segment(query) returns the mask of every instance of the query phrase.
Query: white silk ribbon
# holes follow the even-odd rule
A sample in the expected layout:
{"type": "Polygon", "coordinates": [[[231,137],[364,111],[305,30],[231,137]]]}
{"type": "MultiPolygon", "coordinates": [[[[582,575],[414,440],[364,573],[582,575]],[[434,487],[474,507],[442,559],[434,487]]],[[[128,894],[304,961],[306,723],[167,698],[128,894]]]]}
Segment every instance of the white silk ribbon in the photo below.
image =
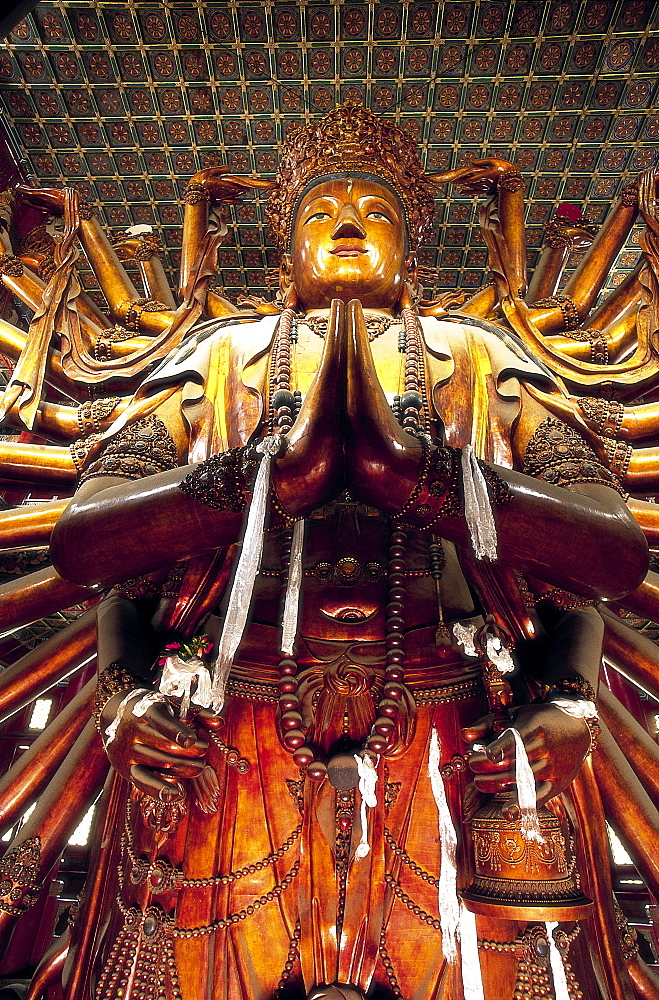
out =
{"type": "Polygon", "coordinates": [[[466,656],[477,657],[479,654],[475,647],[474,639],[479,627],[471,622],[464,624],[458,621],[454,623],[451,627],[454,637],[457,643],[463,646],[464,651],[466,656]]]}
{"type": "Polygon", "coordinates": [[[570,1000],[570,994],[564,966],[563,958],[555,942],[553,932],[558,926],[557,922],[552,921],[545,923],[549,946],[549,951],[550,961],[554,983],[554,989],[556,1000],[570,1000]]]}
{"type": "Polygon", "coordinates": [[[132,698],[150,693],[146,688],[135,688],[127,693],[119,704],[115,717],[105,730],[104,737],[105,735],[104,744],[106,748],[114,741],[119,726],[126,712],[128,704],[132,698]]]}
{"type": "Polygon", "coordinates": [[[355,753],[354,758],[357,764],[359,779],[358,789],[361,797],[361,807],[360,811],[361,825],[361,840],[355,851],[355,856],[360,859],[366,858],[370,850],[368,839],[368,828],[366,807],[375,808],[377,804],[376,788],[377,782],[377,771],[371,758],[367,753],[363,757],[355,753]]]}
{"type": "Polygon", "coordinates": [[[466,445],[462,450],[461,460],[465,517],[470,534],[473,548],[477,559],[482,560],[497,561],[497,535],[495,522],[484,476],[475,456],[471,445],[466,445]]]}
{"type": "Polygon", "coordinates": [[[302,553],[304,540],[305,526],[304,520],[297,520],[293,529],[287,585],[282,622],[281,652],[286,656],[292,656],[297,633],[301,588],[303,573],[302,553]]]}
{"type": "Polygon", "coordinates": [[[449,963],[457,960],[457,941],[460,918],[460,911],[457,893],[457,837],[450,811],[440,769],[440,749],[437,731],[433,726],[430,740],[428,770],[433,796],[437,807],[441,854],[438,893],[438,904],[444,956],[449,963]]]}
{"type": "Polygon", "coordinates": [[[261,440],[256,446],[256,451],[263,455],[256,475],[241,552],[233,582],[214,669],[212,687],[212,707],[216,715],[220,713],[224,705],[226,685],[235,654],[244,633],[256,578],[260,564],[263,550],[265,518],[270,479],[271,459],[280,453],[285,442],[282,435],[272,435],[261,440]]]}
{"type": "Polygon", "coordinates": [[[521,814],[521,830],[522,836],[527,842],[534,841],[539,844],[544,844],[537,813],[537,801],[535,777],[529,763],[525,745],[518,731],[511,726],[506,732],[512,732],[516,745],[516,781],[519,807],[521,814]]]}
{"type": "Polygon", "coordinates": [[[475,915],[469,911],[457,894],[457,836],[448,804],[440,767],[440,747],[437,729],[432,727],[428,763],[428,771],[433,795],[437,807],[441,855],[438,894],[438,905],[442,937],[442,949],[447,962],[454,963],[458,957],[457,943],[459,939],[464,1000],[484,1000],[484,994],[478,949],[478,944],[475,915]]]}
{"type": "Polygon", "coordinates": [[[595,703],[591,701],[555,697],[549,699],[548,704],[552,704],[566,714],[574,718],[581,719],[598,719],[598,712],[595,703]]]}

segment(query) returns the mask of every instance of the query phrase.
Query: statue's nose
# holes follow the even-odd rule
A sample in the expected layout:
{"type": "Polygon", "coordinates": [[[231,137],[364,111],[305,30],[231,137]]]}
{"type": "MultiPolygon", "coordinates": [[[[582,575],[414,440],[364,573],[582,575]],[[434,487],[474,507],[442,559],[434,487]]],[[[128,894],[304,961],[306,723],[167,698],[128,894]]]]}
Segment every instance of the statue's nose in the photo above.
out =
{"type": "Polygon", "coordinates": [[[331,234],[331,239],[355,238],[360,239],[364,239],[366,235],[360,218],[356,210],[352,204],[345,204],[340,211],[331,234]]]}

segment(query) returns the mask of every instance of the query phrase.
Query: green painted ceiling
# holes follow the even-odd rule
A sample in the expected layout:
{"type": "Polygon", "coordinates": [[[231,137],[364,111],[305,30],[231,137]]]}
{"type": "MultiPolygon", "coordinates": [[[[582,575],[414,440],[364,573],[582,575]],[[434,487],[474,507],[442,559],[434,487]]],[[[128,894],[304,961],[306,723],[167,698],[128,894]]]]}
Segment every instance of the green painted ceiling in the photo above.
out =
{"type": "MultiPolygon", "coordinates": [[[[301,121],[324,113],[340,100],[353,99],[402,122],[418,136],[426,167],[438,170],[491,154],[513,159],[528,179],[528,231],[531,265],[543,240],[543,227],[562,201],[580,205],[591,220],[600,223],[621,184],[654,163],[659,130],[656,71],[659,66],[659,5],[641,0],[545,2],[474,2],[258,3],[103,2],[44,0],[0,47],[0,100],[40,184],[75,185],[96,202],[107,229],[119,230],[132,223],[150,223],[161,232],[171,274],[177,266],[184,183],[197,168],[224,163],[237,172],[272,176],[282,136],[301,121]]],[[[428,289],[477,288],[484,278],[485,250],[477,227],[474,201],[451,194],[438,204],[435,245],[423,251],[422,262],[431,269],[428,289]]],[[[277,258],[268,243],[262,198],[256,195],[234,210],[228,241],[220,251],[221,282],[231,297],[248,290],[262,292],[277,258]]],[[[635,232],[610,281],[615,285],[636,261],[635,232]]]]}

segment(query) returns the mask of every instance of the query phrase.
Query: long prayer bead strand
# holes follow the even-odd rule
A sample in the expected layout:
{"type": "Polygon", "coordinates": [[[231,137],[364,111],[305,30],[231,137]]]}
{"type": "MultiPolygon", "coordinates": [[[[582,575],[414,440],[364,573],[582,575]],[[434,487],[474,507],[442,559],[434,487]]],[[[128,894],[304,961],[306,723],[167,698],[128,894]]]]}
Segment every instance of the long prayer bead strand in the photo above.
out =
{"type": "Polygon", "coordinates": [[[404,391],[399,402],[401,424],[408,433],[415,435],[427,430],[427,405],[425,379],[425,364],[417,317],[412,309],[403,309],[402,314],[404,333],[405,365],[404,370],[404,391]]]}
{"type": "Polygon", "coordinates": [[[279,324],[274,354],[274,364],[271,373],[271,408],[273,412],[272,427],[277,433],[286,434],[292,427],[296,413],[296,401],[291,389],[291,343],[296,334],[297,319],[292,308],[287,308],[282,313],[279,324]]]}
{"type": "Polygon", "coordinates": [[[405,584],[406,554],[405,544],[408,538],[404,531],[397,529],[391,533],[389,553],[389,601],[387,605],[386,638],[386,657],[382,696],[376,709],[376,718],[366,743],[366,749],[372,753],[378,755],[385,753],[393,744],[397,730],[397,722],[400,711],[399,703],[404,695],[404,683],[405,639],[403,631],[406,590],[405,584]]]}

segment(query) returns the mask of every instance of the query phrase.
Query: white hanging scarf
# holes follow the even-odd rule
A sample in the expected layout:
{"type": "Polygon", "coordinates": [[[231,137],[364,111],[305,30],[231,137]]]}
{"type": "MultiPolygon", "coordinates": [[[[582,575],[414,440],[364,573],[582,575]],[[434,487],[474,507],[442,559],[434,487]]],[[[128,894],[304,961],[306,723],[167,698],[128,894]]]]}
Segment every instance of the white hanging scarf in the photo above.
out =
{"type": "Polygon", "coordinates": [[[219,714],[224,704],[226,684],[236,651],[244,633],[252,597],[256,577],[260,564],[263,550],[266,507],[269,489],[271,459],[280,452],[284,444],[283,435],[272,435],[261,440],[256,446],[256,451],[263,455],[256,475],[240,557],[235,573],[214,669],[212,691],[212,707],[215,713],[219,714]]]}
{"type": "Polygon", "coordinates": [[[457,836],[450,812],[440,769],[440,749],[437,731],[433,726],[430,742],[428,768],[433,795],[437,807],[441,850],[440,873],[438,892],[438,903],[444,956],[449,964],[457,961],[457,941],[460,940],[462,980],[465,1000],[484,1000],[484,995],[478,949],[475,915],[469,911],[457,894],[457,836]]]}
{"type": "Polygon", "coordinates": [[[302,553],[304,540],[305,524],[304,520],[295,521],[292,540],[285,602],[282,620],[281,652],[288,657],[293,655],[298,623],[301,588],[303,573],[302,553]]]}
{"type": "Polygon", "coordinates": [[[377,804],[376,788],[377,782],[377,771],[369,753],[362,756],[355,754],[354,758],[357,764],[359,779],[358,789],[361,797],[361,807],[360,811],[361,825],[361,842],[357,847],[355,853],[356,858],[363,859],[368,855],[370,848],[368,841],[368,833],[367,808],[375,808],[377,804]]]}
{"type": "Polygon", "coordinates": [[[212,691],[210,674],[204,662],[195,655],[186,661],[176,654],[166,657],[159,685],[159,690],[162,694],[173,697],[181,698],[180,715],[184,719],[189,710],[191,703],[203,708],[210,708],[212,701],[212,691]],[[195,692],[191,694],[194,681],[197,681],[195,692]]]}
{"type": "Polygon", "coordinates": [[[553,921],[545,923],[549,945],[549,951],[550,961],[554,983],[554,989],[556,1000],[570,1000],[570,995],[564,965],[563,958],[555,942],[553,934],[554,929],[558,927],[558,923],[553,921]]]}
{"type": "Polygon", "coordinates": [[[515,728],[511,727],[505,732],[512,732],[516,745],[516,781],[519,807],[521,814],[521,834],[527,842],[534,841],[539,844],[544,844],[544,839],[541,833],[537,812],[537,799],[535,778],[528,760],[527,752],[520,734],[515,728]]]}
{"type": "Polygon", "coordinates": [[[471,445],[463,447],[461,456],[465,519],[470,533],[473,548],[477,559],[482,560],[497,561],[497,535],[495,522],[489,497],[486,482],[471,445]]]}

